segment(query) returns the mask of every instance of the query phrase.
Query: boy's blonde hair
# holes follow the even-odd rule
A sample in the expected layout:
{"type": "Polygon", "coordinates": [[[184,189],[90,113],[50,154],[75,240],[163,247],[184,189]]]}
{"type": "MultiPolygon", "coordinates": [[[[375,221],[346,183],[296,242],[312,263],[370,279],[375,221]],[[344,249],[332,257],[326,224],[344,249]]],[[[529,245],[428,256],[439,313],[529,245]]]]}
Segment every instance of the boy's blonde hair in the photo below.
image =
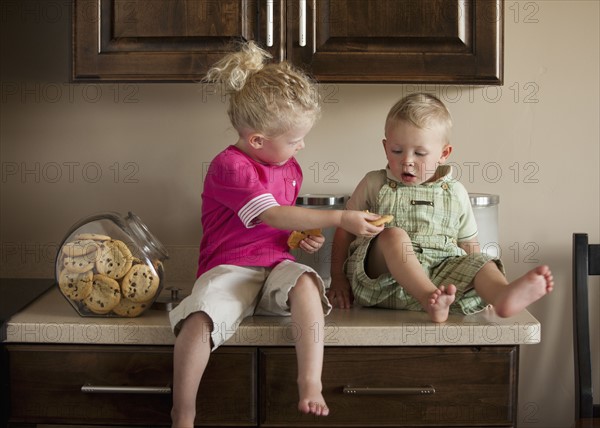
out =
{"type": "Polygon", "coordinates": [[[432,95],[425,93],[414,93],[403,98],[394,105],[390,110],[386,119],[385,128],[386,135],[390,126],[397,124],[400,121],[406,121],[419,128],[429,128],[438,125],[444,126],[446,143],[449,143],[452,124],[452,119],[450,113],[442,101],[432,95]]]}
{"type": "Polygon", "coordinates": [[[274,63],[267,63],[272,56],[252,42],[243,43],[239,51],[225,56],[209,70],[204,80],[206,82],[220,83],[225,94],[229,95],[228,115],[233,126],[240,134],[244,131],[254,131],[262,133],[269,137],[278,136],[299,125],[314,124],[320,115],[320,106],[316,84],[304,73],[286,62],[274,63]]]}

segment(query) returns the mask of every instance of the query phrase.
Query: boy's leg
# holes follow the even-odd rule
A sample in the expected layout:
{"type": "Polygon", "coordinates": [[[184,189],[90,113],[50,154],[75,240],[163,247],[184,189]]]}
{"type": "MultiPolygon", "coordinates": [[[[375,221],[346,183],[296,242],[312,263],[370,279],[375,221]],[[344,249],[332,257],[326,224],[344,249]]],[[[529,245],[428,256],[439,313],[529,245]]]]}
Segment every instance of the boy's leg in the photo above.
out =
{"type": "Polygon", "coordinates": [[[548,266],[542,265],[531,270],[519,278],[509,284],[494,262],[487,262],[479,271],[474,278],[473,285],[479,296],[488,303],[492,304],[497,314],[502,317],[509,317],[515,315],[523,310],[532,303],[538,300],[553,290],[553,276],[548,266]]]}
{"type": "Polygon", "coordinates": [[[290,291],[288,295],[292,320],[302,333],[298,338],[295,345],[297,354],[299,399],[298,409],[302,412],[325,416],[329,414],[329,410],[322,395],[322,384],[321,380],[324,349],[324,317],[320,291],[317,283],[315,274],[303,273],[298,279],[295,285],[290,291]],[[315,335],[307,333],[316,331],[315,335]]]}
{"type": "Polygon", "coordinates": [[[402,228],[385,228],[374,240],[369,251],[365,265],[367,275],[372,278],[376,278],[383,274],[389,273],[408,293],[418,300],[425,311],[429,313],[431,319],[435,322],[445,322],[448,316],[450,305],[454,302],[456,290],[455,286],[451,284],[446,286],[436,287],[424,271],[415,255],[411,240],[407,233],[402,228]]]}
{"type": "Polygon", "coordinates": [[[176,338],[174,349],[173,407],[171,413],[173,428],[193,427],[196,410],[196,398],[199,384],[209,359],[211,350],[211,341],[212,321],[205,312],[197,312],[192,314],[184,321],[179,334],[176,338]]]}

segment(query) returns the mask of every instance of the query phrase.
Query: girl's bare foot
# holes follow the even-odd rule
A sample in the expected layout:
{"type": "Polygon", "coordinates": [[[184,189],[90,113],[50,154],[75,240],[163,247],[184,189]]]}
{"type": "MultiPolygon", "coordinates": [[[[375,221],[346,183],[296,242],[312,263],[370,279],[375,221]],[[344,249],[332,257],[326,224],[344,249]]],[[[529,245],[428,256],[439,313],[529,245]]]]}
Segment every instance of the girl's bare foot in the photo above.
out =
{"type": "Polygon", "coordinates": [[[493,305],[497,314],[502,317],[509,317],[515,315],[523,310],[532,303],[538,300],[545,295],[551,292],[554,286],[552,274],[548,266],[543,265],[535,268],[528,272],[523,276],[508,284],[505,292],[501,294],[493,305]]]}
{"type": "Polygon", "coordinates": [[[433,322],[445,322],[448,317],[450,305],[455,301],[456,288],[453,284],[446,286],[441,285],[435,292],[433,292],[429,298],[428,304],[425,308],[433,322]]]}
{"type": "Polygon", "coordinates": [[[313,384],[307,383],[303,385],[299,384],[299,394],[300,398],[298,406],[299,411],[306,414],[312,414],[318,416],[326,416],[330,413],[321,392],[321,383],[313,384]]]}
{"type": "Polygon", "coordinates": [[[190,428],[194,427],[195,411],[190,414],[180,414],[173,409],[172,409],[171,413],[172,423],[171,428],[190,428]]]}

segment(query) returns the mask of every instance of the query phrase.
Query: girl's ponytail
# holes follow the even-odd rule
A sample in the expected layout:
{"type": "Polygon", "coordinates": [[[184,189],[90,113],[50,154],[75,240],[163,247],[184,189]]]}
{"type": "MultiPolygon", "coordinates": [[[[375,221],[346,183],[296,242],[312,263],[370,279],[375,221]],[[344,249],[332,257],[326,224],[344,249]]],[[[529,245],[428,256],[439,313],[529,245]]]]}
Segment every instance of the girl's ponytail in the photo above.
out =
{"type": "Polygon", "coordinates": [[[251,41],[241,45],[240,51],[228,54],[211,68],[204,79],[204,83],[214,83],[221,86],[221,91],[229,96],[229,106],[227,112],[234,128],[241,134],[250,130],[263,133],[267,136],[280,135],[300,124],[314,124],[320,113],[319,95],[316,85],[305,73],[286,62],[270,63],[271,55],[251,41]]]}
{"type": "Polygon", "coordinates": [[[261,70],[266,62],[272,57],[268,52],[262,49],[252,41],[243,44],[240,51],[228,55],[216,63],[208,72],[203,81],[222,84],[226,93],[237,92],[241,90],[248,80],[249,76],[261,70]]]}

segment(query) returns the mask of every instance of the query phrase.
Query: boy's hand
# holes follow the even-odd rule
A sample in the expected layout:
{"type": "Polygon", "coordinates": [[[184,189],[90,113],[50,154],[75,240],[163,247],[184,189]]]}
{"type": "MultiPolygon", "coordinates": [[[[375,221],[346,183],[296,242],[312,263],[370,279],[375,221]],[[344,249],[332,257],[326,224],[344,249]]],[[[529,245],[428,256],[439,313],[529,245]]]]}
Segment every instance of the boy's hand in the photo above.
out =
{"type": "Polygon", "coordinates": [[[303,251],[310,254],[314,253],[320,249],[323,245],[325,241],[325,237],[322,235],[308,235],[307,237],[300,241],[299,246],[303,251]]]}
{"type": "Polygon", "coordinates": [[[362,211],[346,210],[342,214],[340,227],[356,236],[372,237],[378,234],[384,229],[384,225],[376,226],[370,223],[370,221],[374,221],[380,218],[381,216],[377,214],[362,211]]]}
{"type": "Polygon", "coordinates": [[[347,309],[351,308],[354,298],[352,291],[351,286],[349,282],[345,276],[338,277],[331,277],[331,284],[326,294],[329,300],[333,307],[343,309],[347,309]]]}

